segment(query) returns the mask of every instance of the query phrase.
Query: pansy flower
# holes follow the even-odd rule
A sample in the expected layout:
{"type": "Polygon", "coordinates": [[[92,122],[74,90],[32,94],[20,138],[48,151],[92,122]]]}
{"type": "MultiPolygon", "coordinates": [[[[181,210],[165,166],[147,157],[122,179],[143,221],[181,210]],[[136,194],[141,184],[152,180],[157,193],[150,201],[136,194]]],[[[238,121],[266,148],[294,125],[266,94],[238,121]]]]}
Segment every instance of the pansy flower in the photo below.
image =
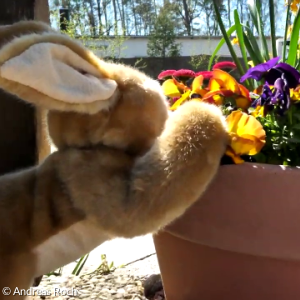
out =
{"type": "Polygon", "coordinates": [[[257,118],[259,117],[263,117],[265,116],[265,112],[264,107],[265,106],[257,105],[254,110],[250,113],[253,117],[257,118]]]}
{"type": "Polygon", "coordinates": [[[181,69],[176,71],[171,75],[174,77],[184,77],[191,78],[195,77],[195,72],[191,70],[187,69],[181,69]]]}
{"type": "Polygon", "coordinates": [[[284,63],[278,63],[280,57],[275,57],[277,58],[272,59],[265,63],[256,66],[248,70],[248,71],[241,79],[241,81],[251,78],[258,80],[264,79],[265,83],[260,98],[253,102],[253,107],[264,107],[264,115],[271,111],[275,108],[278,115],[282,116],[285,112],[290,107],[291,95],[290,90],[295,88],[299,85],[300,81],[300,73],[293,67],[288,64],[284,63]]]}
{"type": "Polygon", "coordinates": [[[161,72],[158,76],[157,78],[160,80],[165,80],[171,78],[176,70],[168,70],[161,72]]]}
{"type": "MultiPolygon", "coordinates": [[[[229,157],[237,164],[243,162],[242,155],[254,155],[258,153],[265,144],[265,132],[261,124],[255,117],[262,114],[266,104],[271,103],[275,99],[283,100],[275,103],[287,104],[287,102],[282,91],[285,91],[286,82],[282,76],[283,82],[278,80],[274,86],[264,85],[259,87],[254,93],[250,93],[247,88],[239,83],[227,72],[220,69],[224,64],[218,65],[217,63],[212,71],[203,71],[195,73],[185,70],[180,70],[176,73],[172,71],[166,75],[172,74],[172,78],[167,79],[163,82],[162,87],[164,94],[169,98],[170,110],[173,111],[185,102],[193,99],[221,105],[225,108],[225,115],[229,115],[227,118],[228,128],[230,139],[230,143],[225,154],[229,157]],[[256,103],[256,107],[252,114],[248,115],[248,109],[252,100],[256,103]],[[182,75],[186,75],[187,80],[182,80],[182,75]],[[176,74],[181,76],[175,76],[176,74]]],[[[230,66],[234,69],[234,64],[230,66]]]]}
{"type": "Polygon", "coordinates": [[[178,84],[177,86],[174,79],[168,79],[164,81],[162,85],[162,89],[164,93],[164,95],[170,98],[180,97],[183,91],[179,89],[178,84]]]}
{"type": "Polygon", "coordinates": [[[232,62],[228,61],[223,61],[225,62],[220,62],[215,64],[212,68],[212,70],[221,69],[229,70],[233,70],[237,68],[236,64],[232,62]]]}
{"type": "Polygon", "coordinates": [[[240,82],[243,82],[248,79],[251,78],[255,79],[256,81],[260,81],[267,73],[271,68],[275,67],[278,62],[280,59],[280,57],[274,57],[276,58],[271,59],[267,62],[259,64],[251,68],[241,77],[240,82]]]}
{"type": "Polygon", "coordinates": [[[200,71],[196,73],[195,72],[195,77],[199,76],[200,75],[201,75],[205,78],[203,79],[208,79],[212,78],[213,74],[213,72],[211,71],[200,71]]]}
{"type": "Polygon", "coordinates": [[[270,85],[267,83],[263,85],[262,90],[261,96],[253,102],[252,107],[257,108],[265,107],[264,108],[263,112],[265,117],[271,110],[272,112],[275,108],[277,114],[281,116],[289,109],[291,101],[290,94],[290,90],[284,73],[281,77],[275,80],[274,85],[270,85]]]}
{"type": "Polygon", "coordinates": [[[212,77],[210,80],[208,87],[209,92],[204,95],[203,101],[214,102],[218,105],[224,104],[223,103],[224,98],[228,97],[232,97],[235,99],[236,105],[239,108],[246,109],[250,106],[251,102],[249,91],[245,87],[240,84],[228,73],[219,69],[215,69],[217,70],[212,71],[212,77]]]}
{"type": "Polygon", "coordinates": [[[226,152],[226,155],[231,157],[236,164],[243,163],[242,155],[248,155],[253,156],[260,152],[266,142],[266,134],[260,122],[254,117],[238,110],[231,113],[226,119],[228,126],[228,130],[230,138],[230,144],[226,152]]]}
{"type": "Polygon", "coordinates": [[[276,57],[266,62],[249,69],[244,76],[242,76],[240,81],[242,82],[250,78],[260,81],[261,79],[265,79],[265,82],[270,85],[274,85],[274,84],[277,79],[282,77],[282,74],[284,74],[289,88],[296,88],[300,82],[300,73],[293,67],[288,64],[284,63],[278,63],[280,57],[276,57]]]}
{"type": "Polygon", "coordinates": [[[175,79],[189,86],[192,82],[195,77],[195,72],[191,70],[187,69],[182,69],[175,71],[172,76],[175,79]]]}
{"type": "Polygon", "coordinates": [[[197,76],[202,75],[203,77],[203,84],[204,86],[208,86],[209,82],[209,81],[212,77],[213,76],[213,72],[211,71],[200,71],[196,73],[195,72],[195,77],[199,77],[197,76]]]}
{"type": "Polygon", "coordinates": [[[182,104],[186,101],[193,98],[196,99],[201,99],[207,92],[203,87],[203,79],[204,79],[202,75],[198,75],[200,76],[195,77],[192,82],[191,87],[188,86],[183,83],[176,80],[175,78],[166,80],[162,85],[162,88],[165,95],[173,100],[172,103],[171,110],[175,110],[182,104]],[[174,101],[174,98],[176,98],[176,101],[174,101]]]}
{"type": "Polygon", "coordinates": [[[300,86],[299,86],[294,89],[290,89],[290,94],[291,100],[296,101],[300,101],[300,86]]]}
{"type": "Polygon", "coordinates": [[[231,40],[232,45],[239,45],[239,39],[237,38],[233,38],[232,42],[231,40]]]}
{"type": "Polygon", "coordinates": [[[297,13],[299,8],[298,9],[298,4],[300,4],[300,1],[299,0],[295,0],[291,1],[292,0],[287,1],[287,0],[285,1],[285,5],[290,5],[290,10],[295,14],[297,13]]]}

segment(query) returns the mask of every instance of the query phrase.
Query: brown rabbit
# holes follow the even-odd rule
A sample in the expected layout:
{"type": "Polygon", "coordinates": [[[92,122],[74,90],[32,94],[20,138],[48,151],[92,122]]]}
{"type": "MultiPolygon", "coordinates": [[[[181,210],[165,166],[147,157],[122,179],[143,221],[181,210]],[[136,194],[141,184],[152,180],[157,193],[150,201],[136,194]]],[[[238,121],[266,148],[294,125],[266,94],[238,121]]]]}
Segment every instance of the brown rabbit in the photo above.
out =
{"type": "Polygon", "coordinates": [[[168,106],[159,84],[141,72],[130,67],[101,60],[79,43],[52,30],[43,23],[25,22],[0,29],[0,88],[31,104],[48,110],[48,129],[50,138],[58,150],[50,155],[38,166],[22,171],[0,177],[0,270],[0,287],[19,288],[29,288],[33,278],[71,262],[108,240],[117,237],[129,238],[155,232],[183,214],[203,193],[216,173],[227,144],[228,137],[226,123],[219,108],[213,105],[192,101],[181,106],[176,112],[168,114],[168,106]]]}

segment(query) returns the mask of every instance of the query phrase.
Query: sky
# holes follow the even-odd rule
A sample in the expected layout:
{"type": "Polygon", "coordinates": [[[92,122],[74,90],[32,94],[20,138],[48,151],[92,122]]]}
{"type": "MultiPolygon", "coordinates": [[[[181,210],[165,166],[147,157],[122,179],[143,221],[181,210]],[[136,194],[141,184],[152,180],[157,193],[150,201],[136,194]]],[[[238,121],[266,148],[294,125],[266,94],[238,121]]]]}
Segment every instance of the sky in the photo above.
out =
{"type": "MultiPolygon", "coordinates": [[[[277,33],[276,31],[277,36],[282,36],[284,35],[285,21],[285,11],[286,11],[284,7],[285,0],[275,0],[278,4],[281,9],[281,10],[276,18],[277,28],[278,28],[277,33]]],[[[198,19],[200,20],[195,19],[194,21],[200,24],[202,23],[203,25],[203,19],[198,19]]],[[[49,0],[50,7],[52,7],[54,0],[49,0]]],[[[234,20],[233,11],[231,12],[232,18],[230,19],[234,20]]],[[[58,24],[53,24],[55,23],[51,24],[55,27],[58,27],[58,24]]],[[[248,0],[249,3],[253,2],[255,0],[248,0]]],[[[157,0],[158,2],[161,0],[157,0]]],[[[225,2],[227,1],[225,0],[224,0],[225,2]]],[[[240,0],[236,0],[238,1],[240,0]]],[[[61,0],[60,1],[61,3],[61,0]]]]}

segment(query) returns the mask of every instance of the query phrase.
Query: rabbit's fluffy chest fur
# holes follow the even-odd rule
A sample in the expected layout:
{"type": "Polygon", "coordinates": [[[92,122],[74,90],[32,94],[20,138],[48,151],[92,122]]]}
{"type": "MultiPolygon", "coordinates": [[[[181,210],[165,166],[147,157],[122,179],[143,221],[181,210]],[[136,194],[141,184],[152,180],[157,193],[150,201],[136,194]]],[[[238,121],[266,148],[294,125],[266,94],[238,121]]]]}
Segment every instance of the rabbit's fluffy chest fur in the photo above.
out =
{"type": "MultiPolygon", "coordinates": [[[[96,216],[100,217],[103,213],[100,208],[101,203],[114,203],[120,201],[120,195],[126,194],[129,187],[129,174],[135,159],[122,151],[103,146],[99,146],[93,149],[69,149],[53,153],[51,158],[54,164],[58,166],[58,172],[61,176],[61,184],[66,187],[65,191],[74,206],[70,210],[71,215],[74,208],[74,212],[78,210],[84,213],[84,219],[77,222],[66,229],[61,231],[33,249],[33,253],[37,256],[36,277],[45,274],[70,262],[87,253],[104,242],[110,239],[110,235],[99,227],[99,220],[96,216]],[[97,211],[97,203],[99,203],[99,211],[97,211]],[[80,201],[81,204],[77,206],[80,201]]],[[[107,211],[114,210],[111,206],[107,211]]]]}
{"type": "Polygon", "coordinates": [[[41,276],[69,263],[88,253],[93,249],[111,238],[103,231],[101,231],[91,222],[85,220],[74,225],[52,237],[34,249],[33,250],[34,255],[36,255],[37,259],[35,274],[37,276],[41,276]]]}

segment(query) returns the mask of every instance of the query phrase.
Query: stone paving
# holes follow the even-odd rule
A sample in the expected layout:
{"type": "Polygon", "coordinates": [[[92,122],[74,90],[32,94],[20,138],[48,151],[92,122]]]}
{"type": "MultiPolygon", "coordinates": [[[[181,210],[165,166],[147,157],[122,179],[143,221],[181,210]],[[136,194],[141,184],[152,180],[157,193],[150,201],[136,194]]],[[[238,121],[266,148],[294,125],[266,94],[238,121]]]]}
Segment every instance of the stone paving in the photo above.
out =
{"type": "Polygon", "coordinates": [[[38,287],[34,290],[35,296],[28,296],[26,300],[49,299],[90,299],[109,300],[122,299],[143,300],[147,299],[143,295],[143,281],[150,275],[159,273],[159,268],[151,235],[130,240],[118,239],[106,243],[95,249],[91,254],[80,276],[71,275],[75,262],[63,268],[62,276],[44,276],[42,281],[38,287]],[[117,268],[113,271],[105,275],[101,271],[97,269],[101,263],[101,254],[106,254],[108,266],[112,260],[117,268]],[[120,265],[126,266],[119,268],[120,265]]]}

